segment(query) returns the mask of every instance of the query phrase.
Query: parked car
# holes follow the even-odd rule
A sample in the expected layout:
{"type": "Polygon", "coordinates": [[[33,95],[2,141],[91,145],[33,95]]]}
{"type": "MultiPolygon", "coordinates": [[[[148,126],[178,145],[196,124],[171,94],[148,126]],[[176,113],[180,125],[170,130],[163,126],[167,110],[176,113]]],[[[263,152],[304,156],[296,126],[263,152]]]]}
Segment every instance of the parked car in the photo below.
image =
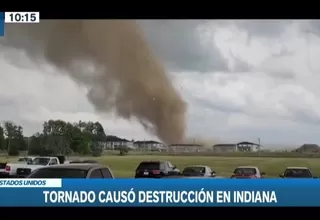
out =
{"type": "Polygon", "coordinates": [[[318,178],[314,176],[313,177],[311,170],[309,168],[305,167],[287,167],[284,172],[284,173],[279,175],[279,177],[284,178],[318,178]]]}
{"type": "Polygon", "coordinates": [[[165,176],[169,176],[180,175],[180,170],[170,162],[168,161],[144,161],[140,163],[136,169],[135,174],[135,178],[160,178],[165,176]]]}
{"type": "Polygon", "coordinates": [[[215,177],[216,175],[215,171],[212,171],[210,167],[203,165],[194,165],[184,168],[184,170],[182,172],[182,176],[198,176],[211,177],[215,177]]]}
{"type": "Polygon", "coordinates": [[[171,179],[226,179],[226,177],[218,176],[213,177],[203,176],[189,176],[178,175],[174,176],[165,176],[162,178],[171,179]]]}
{"type": "Polygon", "coordinates": [[[8,177],[8,174],[5,169],[6,168],[6,164],[8,163],[0,163],[0,178],[3,178],[8,177]]]}
{"type": "Polygon", "coordinates": [[[50,166],[54,165],[63,164],[65,161],[65,157],[63,156],[53,156],[55,157],[47,156],[41,156],[37,157],[34,157],[33,160],[27,162],[27,164],[23,164],[17,167],[16,176],[20,178],[24,178],[26,177],[35,170],[42,167],[50,166]]]}
{"type": "Polygon", "coordinates": [[[114,176],[110,168],[102,165],[91,163],[85,164],[84,162],[83,164],[79,163],[72,164],[68,163],[70,164],[65,164],[55,165],[39,168],[31,173],[27,178],[83,178],[88,179],[99,178],[114,179],[114,176]]]}
{"type": "Polygon", "coordinates": [[[266,174],[265,172],[261,172],[258,167],[250,166],[240,166],[235,169],[232,176],[230,177],[233,179],[258,179],[263,178],[266,174]]]}
{"type": "Polygon", "coordinates": [[[6,163],[2,172],[0,169],[0,173],[2,173],[2,176],[5,177],[16,177],[17,175],[17,168],[22,166],[23,165],[27,164],[27,163],[32,161],[35,157],[36,156],[27,156],[23,157],[19,157],[17,161],[18,162],[12,163],[6,163]]]}

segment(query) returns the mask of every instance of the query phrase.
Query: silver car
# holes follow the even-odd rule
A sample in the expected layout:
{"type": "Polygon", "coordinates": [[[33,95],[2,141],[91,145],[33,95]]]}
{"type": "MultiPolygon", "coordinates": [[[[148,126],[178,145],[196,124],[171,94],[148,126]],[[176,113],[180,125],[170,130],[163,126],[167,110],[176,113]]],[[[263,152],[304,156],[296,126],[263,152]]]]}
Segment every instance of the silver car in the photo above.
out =
{"type": "Polygon", "coordinates": [[[201,165],[194,165],[184,168],[184,170],[182,172],[182,176],[200,177],[215,177],[216,175],[215,171],[212,171],[210,167],[209,166],[201,165]]]}

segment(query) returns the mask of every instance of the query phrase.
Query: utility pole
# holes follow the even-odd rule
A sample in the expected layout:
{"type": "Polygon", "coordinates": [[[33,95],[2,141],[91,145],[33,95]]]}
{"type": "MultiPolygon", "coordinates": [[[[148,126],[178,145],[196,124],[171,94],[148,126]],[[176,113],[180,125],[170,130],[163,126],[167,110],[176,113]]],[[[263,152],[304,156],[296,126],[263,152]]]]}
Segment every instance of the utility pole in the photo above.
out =
{"type": "Polygon", "coordinates": [[[28,137],[27,146],[27,157],[29,155],[30,141],[30,137],[28,137]]]}
{"type": "Polygon", "coordinates": [[[8,144],[7,151],[6,162],[7,160],[8,159],[10,150],[11,138],[8,137],[8,144]]]}
{"type": "Polygon", "coordinates": [[[258,138],[258,155],[260,156],[261,149],[260,138],[258,138]]]}

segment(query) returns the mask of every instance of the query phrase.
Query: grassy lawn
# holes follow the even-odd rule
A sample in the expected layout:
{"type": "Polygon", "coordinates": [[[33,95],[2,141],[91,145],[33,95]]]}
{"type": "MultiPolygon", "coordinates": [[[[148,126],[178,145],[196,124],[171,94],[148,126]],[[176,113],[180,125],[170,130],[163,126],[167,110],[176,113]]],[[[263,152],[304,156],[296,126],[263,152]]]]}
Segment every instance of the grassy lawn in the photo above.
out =
{"type": "MultiPolygon", "coordinates": [[[[168,156],[146,155],[128,155],[126,156],[107,156],[96,158],[85,157],[92,159],[97,160],[101,163],[110,167],[116,177],[133,177],[135,169],[142,160],[168,160],[182,170],[185,166],[198,164],[210,166],[220,176],[230,176],[235,168],[235,167],[247,165],[258,166],[260,170],[266,172],[267,177],[277,177],[281,173],[282,173],[287,166],[305,166],[311,168],[315,176],[320,176],[320,158],[285,158],[255,157],[228,157],[196,156],[168,156]]],[[[5,162],[5,158],[0,158],[0,162],[5,162]]],[[[17,158],[10,158],[9,161],[15,161],[17,158]]]]}

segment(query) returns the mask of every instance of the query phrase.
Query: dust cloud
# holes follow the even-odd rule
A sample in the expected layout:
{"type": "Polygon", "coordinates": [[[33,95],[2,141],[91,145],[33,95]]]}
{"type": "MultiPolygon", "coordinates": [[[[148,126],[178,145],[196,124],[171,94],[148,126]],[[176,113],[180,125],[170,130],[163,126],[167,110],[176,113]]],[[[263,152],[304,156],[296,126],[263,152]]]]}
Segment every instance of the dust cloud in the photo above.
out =
{"type": "Polygon", "coordinates": [[[195,144],[200,145],[205,148],[209,148],[211,149],[213,145],[221,142],[221,140],[217,138],[205,138],[197,136],[191,137],[190,136],[185,138],[184,138],[182,142],[184,144],[195,144]]]}
{"type": "Polygon", "coordinates": [[[16,24],[6,27],[6,38],[1,41],[1,45],[24,49],[30,58],[38,62],[49,62],[76,82],[88,88],[88,99],[99,113],[108,113],[114,111],[121,117],[126,119],[137,118],[146,130],[154,134],[165,143],[179,143],[184,139],[185,131],[185,116],[187,106],[173,86],[163,66],[152,53],[138,25],[134,21],[122,20],[56,20],[54,21],[43,21],[39,24],[16,24]]]}

